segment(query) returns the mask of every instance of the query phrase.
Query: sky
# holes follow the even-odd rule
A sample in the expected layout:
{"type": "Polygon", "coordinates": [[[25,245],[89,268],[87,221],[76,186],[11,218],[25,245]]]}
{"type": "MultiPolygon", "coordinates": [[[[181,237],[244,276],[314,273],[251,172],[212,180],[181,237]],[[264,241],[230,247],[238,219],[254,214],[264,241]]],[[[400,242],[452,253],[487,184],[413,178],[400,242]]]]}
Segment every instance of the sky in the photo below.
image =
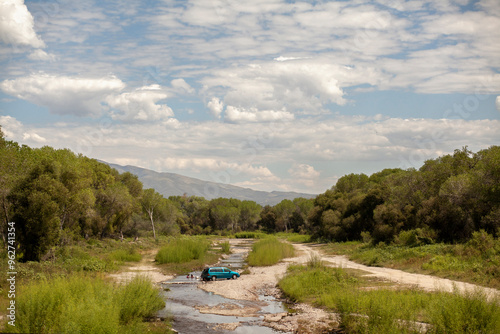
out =
{"type": "Polygon", "coordinates": [[[425,162],[466,146],[475,152],[500,143],[500,0],[447,0],[433,1],[375,0],[371,1],[209,0],[185,1],[116,1],[66,0],[44,1],[0,0],[0,124],[7,139],[34,147],[68,148],[74,152],[112,163],[135,166],[266,191],[293,191],[317,194],[330,189],[341,176],[352,173],[372,174],[386,168],[419,168],[425,162]]]}

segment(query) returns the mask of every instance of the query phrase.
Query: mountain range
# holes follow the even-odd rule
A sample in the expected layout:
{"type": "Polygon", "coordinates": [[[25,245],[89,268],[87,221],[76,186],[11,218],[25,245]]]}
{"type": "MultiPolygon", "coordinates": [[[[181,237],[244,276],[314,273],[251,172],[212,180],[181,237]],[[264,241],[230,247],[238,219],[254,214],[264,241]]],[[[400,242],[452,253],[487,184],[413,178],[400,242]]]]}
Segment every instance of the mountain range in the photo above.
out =
{"type": "Polygon", "coordinates": [[[130,165],[124,166],[105,162],[111,167],[117,169],[120,173],[129,172],[138,176],[139,180],[143,183],[144,188],[152,188],[165,197],[174,196],[182,196],[182,195],[203,197],[208,200],[221,197],[226,198],[233,198],[241,200],[250,200],[262,205],[274,205],[285,199],[292,200],[299,197],[310,198],[316,197],[316,195],[303,193],[274,191],[270,192],[253,190],[254,189],[240,187],[228,184],[212,182],[184,176],[178,174],[165,172],[158,172],[151,170],[130,165]]]}

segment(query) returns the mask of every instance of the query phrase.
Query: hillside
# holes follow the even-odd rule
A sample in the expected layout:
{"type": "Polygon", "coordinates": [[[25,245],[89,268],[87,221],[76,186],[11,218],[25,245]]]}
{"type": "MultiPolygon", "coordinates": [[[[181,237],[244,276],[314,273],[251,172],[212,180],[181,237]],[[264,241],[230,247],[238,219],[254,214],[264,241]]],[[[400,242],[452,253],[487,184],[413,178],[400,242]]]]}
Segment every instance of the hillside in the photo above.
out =
{"type": "Polygon", "coordinates": [[[138,176],[139,180],[143,183],[144,188],[153,188],[165,197],[181,195],[185,194],[189,196],[193,195],[203,197],[209,200],[220,197],[227,198],[233,198],[241,200],[250,200],[262,205],[274,205],[285,199],[293,199],[298,197],[313,198],[317,195],[292,192],[283,192],[275,191],[271,192],[259,191],[231,185],[206,181],[188,177],[173,173],[159,172],[133,166],[123,166],[115,164],[106,163],[117,170],[121,173],[125,172],[129,172],[138,176]]]}

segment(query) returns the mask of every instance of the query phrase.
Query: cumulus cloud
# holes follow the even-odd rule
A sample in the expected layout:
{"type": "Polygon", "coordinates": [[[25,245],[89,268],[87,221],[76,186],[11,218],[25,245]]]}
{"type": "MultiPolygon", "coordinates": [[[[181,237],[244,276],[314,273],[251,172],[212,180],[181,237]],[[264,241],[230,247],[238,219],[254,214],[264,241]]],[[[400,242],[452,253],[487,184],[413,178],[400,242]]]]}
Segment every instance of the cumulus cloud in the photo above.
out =
{"type": "Polygon", "coordinates": [[[106,103],[115,110],[112,114],[113,119],[117,119],[131,121],[135,120],[142,121],[147,121],[164,120],[175,115],[169,106],[162,104],[157,104],[157,102],[167,98],[167,94],[158,90],[158,86],[156,85],[139,88],[131,92],[127,92],[117,95],[111,95],[106,98],[106,103]]]}
{"type": "Polygon", "coordinates": [[[5,0],[0,2],[0,40],[7,44],[27,46],[35,48],[41,48],[45,47],[45,43],[41,39],[36,33],[34,29],[34,21],[33,17],[26,6],[23,0],[5,0]]]}
{"type": "Polygon", "coordinates": [[[216,118],[220,119],[224,108],[224,103],[217,98],[218,97],[213,97],[207,104],[207,106],[211,114],[216,118]]]}
{"type": "Polygon", "coordinates": [[[496,101],[496,107],[499,112],[500,110],[500,96],[497,96],[496,101]]]}
{"type": "Polygon", "coordinates": [[[91,116],[96,117],[102,114],[102,107],[101,102],[111,93],[119,91],[123,89],[125,85],[122,81],[115,77],[91,78],[72,77],[43,74],[35,74],[33,75],[4,81],[0,83],[0,89],[6,93],[15,97],[26,100],[38,105],[47,107],[53,113],[61,115],[91,116]]]}

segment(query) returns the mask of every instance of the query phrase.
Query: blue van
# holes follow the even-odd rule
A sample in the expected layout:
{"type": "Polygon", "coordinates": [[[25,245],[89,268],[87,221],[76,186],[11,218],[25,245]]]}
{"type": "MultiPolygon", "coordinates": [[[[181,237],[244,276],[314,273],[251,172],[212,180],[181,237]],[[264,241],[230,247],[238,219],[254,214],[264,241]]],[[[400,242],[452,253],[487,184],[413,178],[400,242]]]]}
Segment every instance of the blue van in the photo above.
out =
{"type": "Polygon", "coordinates": [[[233,271],[226,267],[210,267],[204,269],[201,274],[201,279],[205,281],[212,280],[214,281],[218,279],[235,279],[241,276],[240,275],[240,274],[234,271],[233,271]]]}

